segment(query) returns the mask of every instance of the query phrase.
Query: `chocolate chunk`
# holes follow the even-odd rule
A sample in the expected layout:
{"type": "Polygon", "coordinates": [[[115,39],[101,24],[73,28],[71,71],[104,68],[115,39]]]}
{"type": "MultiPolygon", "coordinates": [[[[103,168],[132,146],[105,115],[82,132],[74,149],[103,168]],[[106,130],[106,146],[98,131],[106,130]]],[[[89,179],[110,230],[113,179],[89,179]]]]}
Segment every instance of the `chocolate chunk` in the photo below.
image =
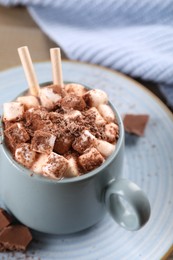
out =
{"type": "Polygon", "coordinates": [[[145,129],[148,121],[149,120],[149,116],[145,114],[136,115],[132,114],[126,114],[123,120],[125,131],[129,133],[134,134],[138,136],[143,136],[144,134],[145,129]]]}
{"type": "Polygon", "coordinates": [[[1,253],[3,251],[25,251],[27,247],[31,241],[32,240],[32,236],[28,228],[22,225],[18,224],[14,225],[13,225],[6,227],[1,231],[0,236],[0,249],[1,253]]]}
{"type": "Polygon", "coordinates": [[[54,146],[54,151],[57,153],[62,154],[62,155],[66,153],[70,150],[72,142],[73,142],[73,138],[69,136],[65,136],[65,135],[61,137],[56,139],[54,146]]]}
{"type": "Polygon", "coordinates": [[[0,230],[1,230],[6,227],[12,223],[12,218],[4,209],[0,208],[0,230]]]}

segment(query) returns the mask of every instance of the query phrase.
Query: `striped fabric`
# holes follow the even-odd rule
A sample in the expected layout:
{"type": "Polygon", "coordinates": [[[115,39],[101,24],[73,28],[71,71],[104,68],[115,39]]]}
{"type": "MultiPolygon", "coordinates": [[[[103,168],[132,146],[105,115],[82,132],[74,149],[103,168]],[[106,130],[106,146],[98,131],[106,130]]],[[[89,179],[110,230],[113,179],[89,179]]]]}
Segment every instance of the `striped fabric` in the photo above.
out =
{"type": "Polygon", "coordinates": [[[169,98],[169,102],[173,107],[173,1],[169,0],[111,0],[44,0],[0,0],[0,3],[8,5],[22,4],[27,6],[30,13],[39,26],[47,35],[61,46],[70,59],[90,62],[112,68],[135,77],[139,77],[145,80],[151,80],[161,85],[161,89],[169,98]]]}

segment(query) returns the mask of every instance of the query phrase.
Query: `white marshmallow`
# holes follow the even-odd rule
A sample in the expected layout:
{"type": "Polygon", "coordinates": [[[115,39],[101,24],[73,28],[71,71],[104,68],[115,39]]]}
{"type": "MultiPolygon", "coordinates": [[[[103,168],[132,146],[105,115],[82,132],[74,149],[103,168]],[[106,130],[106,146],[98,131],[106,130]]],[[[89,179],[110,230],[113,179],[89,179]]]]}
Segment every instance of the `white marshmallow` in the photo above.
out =
{"type": "MultiPolygon", "coordinates": [[[[36,115],[37,116],[41,119],[43,119],[43,120],[47,118],[48,114],[47,110],[43,108],[43,109],[38,108],[34,107],[30,107],[32,108],[29,108],[26,112],[29,118],[31,116],[32,118],[32,115],[36,115]]],[[[26,114],[25,115],[26,117],[26,114]]]]}
{"type": "Polygon", "coordinates": [[[97,139],[97,142],[95,146],[98,151],[103,155],[101,156],[107,157],[112,154],[115,149],[115,145],[110,143],[106,141],[97,139]]]}
{"type": "Polygon", "coordinates": [[[80,136],[83,142],[85,142],[89,140],[95,140],[96,139],[95,136],[90,133],[89,130],[84,130],[80,136]]]}
{"type": "Polygon", "coordinates": [[[34,96],[20,96],[22,97],[18,97],[16,101],[17,101],[23,104],[26,109],[28,109],[32,107],[36,107],[39,106],[39,102],[37,98],[34,96]]]}
{"type": "Polygon", "coordinates": [[[91,146],[94,146],[96,138],[95,137],[95,136],[91,134],[88,130],[84,130],[79,137],[75,138],[74,142],[72,144],[73,149],[82,154],[85,150],[91,146]]]}
{"type": "Polygon", "coordinates": [[[24,166],[27,166],[25,167],[30,168],[33,164],[35,160],[36,154],[37,153],[32,150],[31,151],[31,147],[30,144],[26,143],[24,143],[22,144],[16,148],[15,153],[15,157],[16,161],[17,161],[24,166]]]}
{"type": "Polygon", "coordinates": [[[43,175],[53,178],[62,178],[67,170],[68,168],[68,160],[62,156],[57,154],[53,152],[48,156],[46,163],[42,166],[42,171],[43,175]]]}
{"type": "Polygon", "coordinates": [[[18,102],[8,102],[10,103],[5,103],[3,104],[4,116],[4,120],[10,121],[14,121],[14,120],[16,121],[22,119],[24,114],[24,105],[18,102]]]}
{"type": "Polygon", "coordinates": [[[93,107],[91,108],[87,111],[87,114],[92,115],[92,113],[95,117],[95,124],[99,126],[100,125],[102,125],[106,123],[106,122],[102,116],[100,114],[97,109],[98,108],[93,107]]]}
{"type": "Polygon", "coordinates": [[[115,116],[113,111],[109,105],[105,104],[100,104],[102,105],[99,105],[97,109],[98,109],[98,110],[101,115],[108,123],[116,121],[115,120],[115,116]]]}
{"type": "Polygon", "coordinates": [[[76,110],[72,110],[68,111],[65,115],[64,113],[64,119],[67,120],[74,120],[78,117],[82,118],[80,117],[82,117],[82,113],[80,111],[76,110]]]}
{"type": "Polygon", "coordinates": [[[107,94],[103,91],[99,89],[92,89],[94,90],[90,90],[84,95],[84,99],[85,99],[85,97],[88,102],[90,106],[98,107],[101,104],[107,104],[108,102],[108,98],[107,94]]]}
{"type": "Polygon", "coordinates": [[[61,95],[54,92],[52,88],[44,87],[45,88],[41,88],[40,91],[39,96],[41,103],[42,106],[47,108],[48,109],[52,109],[57,102],[61,99],[61,95]]]}
{"type": "Polygon", "coordinates": [[[75,177],[79,175],[79,173],[76,160],[74,159],[76,158],[70,157],[72,158],[68,159],[68,167],[66,172],[65,173],[65,177],[75,177]]]}
{"type": "Polygon", "coordinates": [[[50,154],[52,151],[55,143],[56,137],[56,136],[48,132],[40,131],[42,130],[38,130],[34,132],[34,135],[31,142],[32,148],[35,151],[41,153],[45,153],[50,154]]]}
{"type": "Polygon", "coordinates": [[[37,158],[33,165],[32,166],[31,170],[32,168],[32,172],[33,170],[36,174],[37,173],[41,174],[42,172],[42,168],[45,163],[46,160],[47,162],[48,156],[47,154],[39,154],[38,153],[37,158]]]}
{"type": "Polygon", "coordinates": [[[79,84],[74,83],[70,83],[70,84],[65,85],[65,91],[68,93],[73,93],[79,96],[83,96],[85,94],[86,90],[84,86],[79,84]]]}
{"type": "Polygon", "coordinates": [[[105,127],[105,132],[106,140],[109,142],[115,142],[117,137],[118,137],[118,133],[119,129],[117,124],[113,123],[108,123],[110,124],[106,124],[105,127]]]}

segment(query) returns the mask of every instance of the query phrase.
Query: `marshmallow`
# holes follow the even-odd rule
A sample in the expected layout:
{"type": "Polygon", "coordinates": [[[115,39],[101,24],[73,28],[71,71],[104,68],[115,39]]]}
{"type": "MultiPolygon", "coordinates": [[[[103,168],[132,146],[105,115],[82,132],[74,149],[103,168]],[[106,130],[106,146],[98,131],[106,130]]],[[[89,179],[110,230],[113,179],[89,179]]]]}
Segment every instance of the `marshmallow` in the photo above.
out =
{"type": "Polygon", "coordinates": [[[22,103],[24,105],[25,109],[28,109],[32,107],[37,107],[39,106],[39,102],[37,98],[34,96],[20,96],[22,97],[18,97],[16,101],[22,103]]]}
{"type": "Polygon", "coordinates": [[[39,96],[41,103],[42,106],[48,109],[53,109],[57,102],[61,99],[61,95],[55,92],[53,88],[47,87],[43,87],[45,88],[41,88],[40,91],[39,96]]]}
{"type": "Polygon", "coordinates": [[[61,95],[59,96],[64,96],[65,94],[65,90],[64,85],[62,86],[54,84],[50,85],[49,85],[46,87],[52,89],[54,93],[61,95]]]}
{"type": "Polygon", "coordinates": [[[81,166],[84,170],[86,172],[93,170],[101,165],[104,161],[104,159],[100,152],[95,148],[93,147],[91,148],[86,150],[86,151],[83,155],[79,156],[78,161],[81,166]]]}
{"type": "Polygon", "coordinates": [[[67,171],[68,167],[68,160],[62,156],[57,154],[53,152],[48,156],[48,157],[45,163],[42,167],[42,171],[43,175],[53,178],[62,178],[66,171],[67,171]]]}
{"type": "Polygon", "coordinates": [[[85,109],[86,105],[85,101],[84,100],[81,96],[77,96],[74,94],[70,94],[66,95],[63,99],[62,97],[61,103],[61,106],[64,110],[68,110],[72,109],[81,111],[85,109]]]}
{"type": "Polygon", "coordinates": [[[108,102],[108,98],[107,94],[103,91],[99,89],[92,89],[94,90],[90,90],[85,94],[83,95],[84,99],[89,106],[94,107],[92,106],[97,107],[101,104],[107,104],[108,102]]]}
{"type": "Polygon", "coordinates": [[[83,96],[85,94],[86,90],[84,86],[79,84],[71,83],[70,84],[66,84],[65,86],[65,90],[68,94],[72,93],[78,96],[83,96]]]}
{"type": "Polygon", "coordinates": [[[117,137],[118,139],[119,130],[118,125],[114,123],[108,123],[110,124],[106,124],[105,127],[105,137],[106,141],[111,142],[111,143],[116,141],[117,137]]]}
{"type": "MultiPolygon", "coordinates": [[[[36,126],[35,130],[42,130],[44,132],[51,132],[52,130],[52,134],[54,129],[56,130],[56,125],[51,122],[51,120],[38,120],[37,123],[38,121],[37,128],[36,126]]],[[[35,123],[36,125],[36,122],[35,123]]]]}
{"type": "Polygon", "coordinates": [[[46,120],[37,119],[33,120],[33,121],[31,125],[30,125],[28,130],[30,135],[32,136],[34,135],[34,131],[40,130],[44,132],[52,132],[53,134],[53,130],[57,128],[54,127],[57,126],[50,121],[52,120],[46,120]]]}
{"type": "Polygon", "coordinates": [[[44,119],[45,121],[48,117],[48,112],[45,108],[41,107],[39,108],[33,107],[29,109],[25,112],[24,117],[26,122],[26,126],[28,126],[34,130],[38,130],[43,128],[43,124],[42,123],[44,119]]]}
{"type": "Polygon", "coordinates": [[[17,145],[15,144],[23,143],[27,142],[30,138],[30,137],[28,133],[25,129],[22,123],[14,123],[14,124],[5,130],[4,133],[8,138],[9,142],[11,145],[11,146],[15,147],[17,145]]]}
{"type": "Polygon", "coordinates": [[[64,118],[65,117],[61,114],[57,112],[49,112],[48,118],[54,123],[58,124],[58,123],[62,122],[62,121],[64,118]]]}
{"type": "Polygon", "coordinates": [[[80,111],[76,110],[72,110],[68,111],[68,112],[64,114],[64,118],[66,121],[70,121],[68,120],[72,121],[78,118],[82,118],[82,113],[80,111]]]}
{"type": "Polygon", "coordinates": [[[88,130],[84,130],[79,137],[75,138],[74,142],[72,144],[73,149],[82,154],[85,150],[91,146],[95,146],[94,145],[96,139],[95,136],[91,134],[88,130]]]}
{"type": "Polygon", "coordinates": [[[26,122],[25,126],[26,125],[30,132],[29,132],[32,137],[34,133],[34,131],[39,130],[41,130],[45,132],[51,132],[54,127],[54,125],[50,119],[49,121],[49,116],[47,111],[44,108],[43,110],[38,108],[37,109],[33,108],[30,108],[25,112],[24,117],[26,122]]]}
{"type": "Polygon", "coordinates": [[[97,109],[98,108],[93,107],[89,109],[86,114],[89,114],[87,115],[92,116],[92,114],[95,118],[95,123],[97,126],[104,125],[106,123],[104,119],[100,114],[97,109]]]}
{"type": "Polygon", "coordinates": [[[17,161],[24,166],[28,168],[30,168],[33,164],[35,160],[36,154],[36,152],[31,149],[31,145],[28,143],[23,143],[19,145],[18,145],[15,151],[15,157],[16,161],[17,161]]]}
{"type": "Polygon", "coordinates": [[[39,130],[35,131],[35,132],[31,142],[32,148],[35,151],[41,153],[45,153],[50,154],[52,152],[56,138],[57,137],[52,134],[47,132],[40,131],[42,130],[39,130]]]}
{"type": "Polygon", "coordinates": [[[72,157],[68,159],[68,167],[66,172],[65,173],[65,177],[75,177],[79,175],[79,173],[76,159],[73,157],[72,157]]]}
{"type": "Polygon", "coordinates": [[[97,109],[98,109],[98,110],[101,115],[108,123],[116,121],[115,120],[115,116],[113,111],[109,105],[105,104],[100,104],[102,105],[99,105],[97,109]]]}
{"type": "Polygon", "coordinates": [[[48,154],[37,154],[36,157],[36,159],[32,166],[31,170],[32,168],[32,172],[33,170],[36,174],[37,173],[41,174],[42,172],[42,167],[48,159],[48,154]]]}
{"type": "Polygon", "coordinates": [[[110,143],[106,141],[97,139],[96,145],[95,146],[98,151],[105,157],[107,157],[112,154],[115,149],[115,145],[110,143]]]}
{"type": "Polygon", "coordinates": [[[25,112],[25,118],[27,121],[27,123],[32,123],[32,121],[34,121],[36,119],[43,119],[43,120],[47,119],[48,115],[48,111],[44,108],[43,107],[35,108],[37,107],[33,107],[29,109],[25,112]]]}
{"type": "Polygon", "coordinates": [[[10,102],[8,103],[4,103],[3,106],[4,114],[4,118],[3,118],[4,120],[13,121],[18,121],[22,119],[24,114],[24,105],[18,102],[10,102]]]}

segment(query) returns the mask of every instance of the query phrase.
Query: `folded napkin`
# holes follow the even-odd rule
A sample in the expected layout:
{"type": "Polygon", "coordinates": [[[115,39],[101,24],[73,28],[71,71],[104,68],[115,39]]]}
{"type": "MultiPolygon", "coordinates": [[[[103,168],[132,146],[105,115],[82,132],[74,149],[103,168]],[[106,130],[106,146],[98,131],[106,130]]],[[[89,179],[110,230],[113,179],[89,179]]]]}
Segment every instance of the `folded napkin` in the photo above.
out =
{"type": "Polygon", "coordinates": [[[21,4],[26,5],[33,18],[44,32],[53,40],[60,45],[70,59],[90,62],[112,68],[134,77],[139,77],[145,80],[150,80],[159,84],[162,92],[167,96],[169,104],[173,107],[173,4],[172,0],[140,0],[68,0],[0,0],[0,4],[11,5],[21,4]]]}

